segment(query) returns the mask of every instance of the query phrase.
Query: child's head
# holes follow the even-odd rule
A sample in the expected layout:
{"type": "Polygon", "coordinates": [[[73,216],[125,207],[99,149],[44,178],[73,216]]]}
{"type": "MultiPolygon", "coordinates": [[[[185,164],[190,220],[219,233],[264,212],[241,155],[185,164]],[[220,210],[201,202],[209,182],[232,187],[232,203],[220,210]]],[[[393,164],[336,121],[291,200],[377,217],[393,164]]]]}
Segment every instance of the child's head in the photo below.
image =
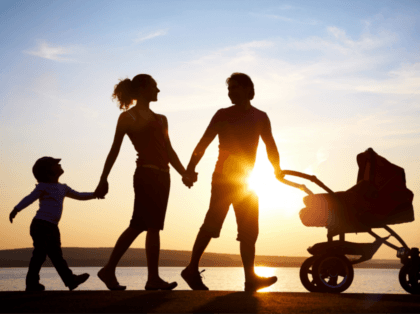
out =
{"type": "Polygon", "coordinates": [[[51,157],[42,157],[36,161],[33,167],[33,173],[38,182],[50,183],[57,182],[59,177],[64,173],[59,163],[62,159],[55,159],[51,157]]]}

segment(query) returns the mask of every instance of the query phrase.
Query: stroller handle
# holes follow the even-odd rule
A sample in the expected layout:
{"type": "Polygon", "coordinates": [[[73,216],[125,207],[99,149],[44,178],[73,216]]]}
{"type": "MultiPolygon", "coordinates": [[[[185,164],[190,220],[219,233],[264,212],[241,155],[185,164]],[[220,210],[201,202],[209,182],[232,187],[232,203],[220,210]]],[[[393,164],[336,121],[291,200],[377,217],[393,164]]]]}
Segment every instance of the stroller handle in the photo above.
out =
{"type": "MultiPolygon", "coordinates": [[[[331,194],[334,194],[334,192],[320,181],[316,176],[310,175],[295,171],[285,170],[281,172],[286,176],[293,176],[303,178],[305,179],[313,182],[331,194]]],[[[308,195],[312,195],[313,193],[312,191],[308,189],[305,185],[296,183],[283,178],[279,180],[285,184],[299,189],[307,193],[308,195]]]]}

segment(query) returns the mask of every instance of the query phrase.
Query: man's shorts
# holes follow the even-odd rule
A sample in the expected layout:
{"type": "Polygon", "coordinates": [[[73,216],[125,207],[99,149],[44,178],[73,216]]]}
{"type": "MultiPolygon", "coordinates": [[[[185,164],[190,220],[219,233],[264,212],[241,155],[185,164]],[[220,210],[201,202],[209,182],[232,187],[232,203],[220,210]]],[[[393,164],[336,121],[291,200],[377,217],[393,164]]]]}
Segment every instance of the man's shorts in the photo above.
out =
{"type": "Polygon", "coordinates": [[[213,238],[218,238],[224,221],[228,212],[231,203],[234,209],[238,228],[238,235],[237,240],[255,243],[257,239],[259,231],[258,226],[258,197],[253,190],[249,190],[245,181],[223,175],[214,172],[212,182],[210,205],[203,224],[200,230],[204,231],[213,238]]]}

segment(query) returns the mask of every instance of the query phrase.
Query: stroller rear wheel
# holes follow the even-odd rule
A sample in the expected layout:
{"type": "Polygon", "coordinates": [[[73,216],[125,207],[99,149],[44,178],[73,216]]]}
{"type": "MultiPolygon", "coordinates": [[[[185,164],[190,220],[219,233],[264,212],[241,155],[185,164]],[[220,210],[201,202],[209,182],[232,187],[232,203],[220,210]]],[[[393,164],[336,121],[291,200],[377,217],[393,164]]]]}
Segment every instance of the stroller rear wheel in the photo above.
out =
{"type": "Polygon", "coordinates": [[[411,265],[405,265],[400,269],[399,276],[399,281],[403,289],[409,293],[414,294],[420,294],[420,270],[419,266],[414,266],[410,264],[411,265]]]}
{"type": "Polygon", "coordinates": [[[310,292],[320,292],[319,288],[316,284],[314,280],[313,271],[313,265],[315,261],[320,256],[313,256],[308,258],[303,262],[303,263],[300,269],[300,279],[303,286],[310,292]]]}
{"type": "Polygon", "coordinates": [[[350,287],[354,278],[354,271],[352,265],[348,259],[342,255],[338,255],[326,254],[316,259],[313,266],[313,274],[314,280],[319,291],[324,292],[335,293],[339,293],[344,291],[350,287]]]}

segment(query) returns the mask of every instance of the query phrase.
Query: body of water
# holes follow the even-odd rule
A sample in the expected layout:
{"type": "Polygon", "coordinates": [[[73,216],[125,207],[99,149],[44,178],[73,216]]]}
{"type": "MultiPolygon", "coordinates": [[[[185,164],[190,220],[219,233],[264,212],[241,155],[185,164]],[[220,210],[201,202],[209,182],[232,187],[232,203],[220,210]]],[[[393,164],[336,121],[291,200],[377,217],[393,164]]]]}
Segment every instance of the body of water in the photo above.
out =
{"type": "MultiPolygon", "coordinates": [[[[408,294],[401,287],[398,280],[399,269],[354,269],[355,274],[353,282],[349,289],[344,292],[350,293],[377,293],[400,294],[408,294]]],[[[205,269],[203,282],[212,290],[229,291],[243,291],[244,285],[244,279],[243,268],[239,267],[207,267],[200,270],[205,269]]],[[[299,268],[286,268],[256,267],[256,272],[262,276],[270,276],[274,275],[278,277],[278,282],[264,291],[289,292],[308,292],[300,282],[299,273],[299,268]]],[[[121,267],[117,269],[117,277],[121,285],[126,285],[128,290],[143,290],[147,280],[147,267],[121,267]]],[[[0,291],[21,291],[25,290],[25,279],[28,268],[0,268],[0,291]]],[[[73,273],[78,274],[86,273],[90,274],[90,279],[75,290],[108,290],[96,275],[101,267],[72,267],[73,273]]],[[[46,290],[67,290],[54,268],[42,268],[40,274],[41,280],[40,282],[46,286],[46,290]]],[[[180,275],[184,267],[160,267],[160,274],[163,279],[169,282],[176,281],[179,286],[174,290],[191,290],[180,275]]]]}

